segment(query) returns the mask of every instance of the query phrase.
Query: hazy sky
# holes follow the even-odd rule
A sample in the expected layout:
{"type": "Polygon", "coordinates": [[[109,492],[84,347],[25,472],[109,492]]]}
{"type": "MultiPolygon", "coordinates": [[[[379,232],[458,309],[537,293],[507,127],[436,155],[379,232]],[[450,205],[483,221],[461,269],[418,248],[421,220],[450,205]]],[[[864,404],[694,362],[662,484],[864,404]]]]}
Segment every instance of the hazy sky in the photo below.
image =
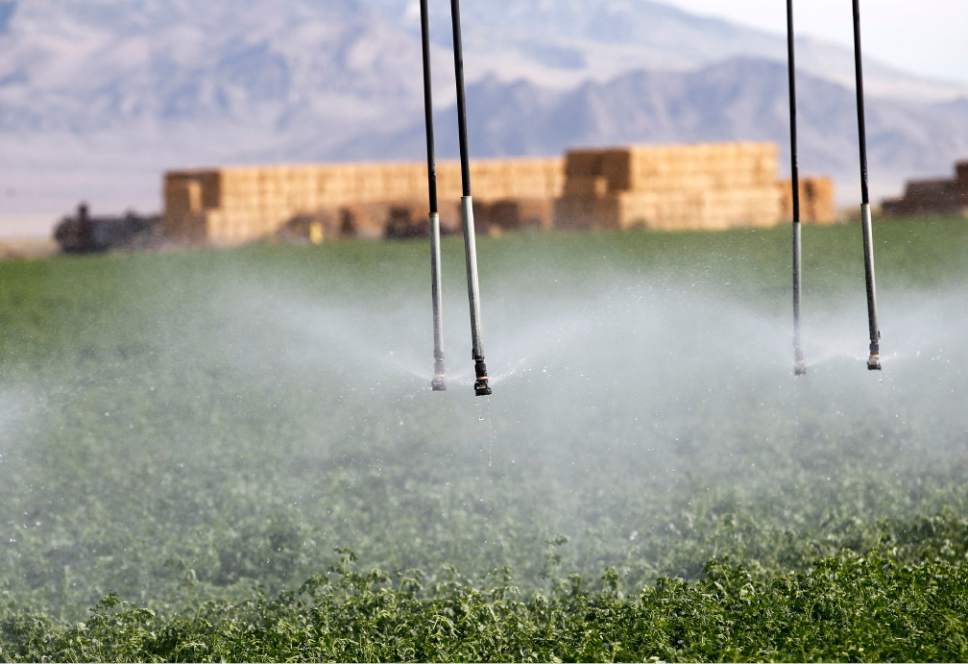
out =
{"type": "MultiPolygon", "coordinates": [[[[861,7],[864,24],[863,41],[867,52],[881,60],[918,73],[954,80],[968,81],[968,36],[964,33],[968,23],[968,0],[862,0],[861,7]]],[[[665,0],[686,10],[723,17],[779,32],[785,31],[785,2],[781,0],[665,0]]],[[[802,32],[847,44],[852,43],[851,26],[852,19],[851,0],[795,0],[797,28],[802,32]]]]}

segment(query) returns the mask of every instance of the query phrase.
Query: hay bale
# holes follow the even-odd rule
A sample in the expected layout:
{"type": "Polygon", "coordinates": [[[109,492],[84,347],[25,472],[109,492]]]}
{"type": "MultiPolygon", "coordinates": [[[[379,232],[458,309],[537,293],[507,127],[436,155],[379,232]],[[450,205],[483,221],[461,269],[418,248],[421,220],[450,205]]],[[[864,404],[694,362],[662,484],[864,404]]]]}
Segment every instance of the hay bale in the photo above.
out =
{"type": "Polygon", "coordinates": [[[475,201],[475,217],[478,233],[493,234],[526,229],[543,230],[550,228],[553,221],[554,207],[551,199],[541,198],[509,198],[491,202],[475,201]]]}
{"type": "Polygon", "coordinates": [[[568,230],[619,229],[619,203],[617,198],[613,196],[602,198],[563,197],[556,200],[554,206],[554,227],[559,229],[568,230]]]}
{"type": "MultiPolygon", "coordinates": [[[[800,180],[801,221],[805,223],[822,224],[831,224],[837,220],[837,214],[835,198],[835,185],[830,178],[807,177],[800,180]]],[[[790,179],[777,182],[777,193],[780,203],[779,223],[787,223],[791,221],[793,216],[793,206],[792,183],[790,179]]]]}
{"type": "MultiPolygon", "coordinates": [[[[770,191],[774,200],[778,150],[770,144],[750,143],[570,150],[564,158],[495,160],[476,161],[471,165],[480,230],[550,226],[554,218],[563,227],[626,227],[645,217],[651,226],[667,228],[729,226],[744,214],[758,224],[771,205],[763,192],[770,191]],[[758,197],[740,196],[736,192],[758,190],[758,197]],[[715,192],[733,192],[732,196],[715,197],[715,192]]],[[[420,162],[402,163],[246,167],[183,173],[179,176],[197,182],[198,191],[189,194],[166,180],[166,208],[172,220],[199,208],[224,214],[212,219],[211,230],[220,242],[278,233],[297,217],[304,226],[323,223],[313,216],[324,209],[347,234],[369,237],[425,234],[426,165],[420,162]]],[[[462,182],[459,163],[453,160],[438,165],[438,181],[444,230],[458,228],[462,182]]],[[[327,227],[327,238],[336,233],[327,227]]]]}
{"type": "Polygon", "coordinates": [[[603,197],[607,195],[609,190],[609,184],[607,179],[602,176],[574,176],[567,179],[564,188],[564,195],[578,197],[603,197]]]}
{"type": "Polygon", "coordinates": [[[777,197],[778,147],[767,143],[734,143],[661,146],[637,146],[599,150],[573,150],[566,154],[564,193],[555,206],[556,224],[564,228],[585,228],[589,227],[620,228],[642,227],[666,230],[717,229],[746,225],[773,225],[779,216],[780,202],[777,197]]]}
{"type": "Polygon", "coordinates": [[[837,218],[835,183],[829,178],[810,177],[803,181],[804,195],[802,200],[806,202],[805,210],[808,222],[819,224],[830,224],[836,222],[837,218]]]}

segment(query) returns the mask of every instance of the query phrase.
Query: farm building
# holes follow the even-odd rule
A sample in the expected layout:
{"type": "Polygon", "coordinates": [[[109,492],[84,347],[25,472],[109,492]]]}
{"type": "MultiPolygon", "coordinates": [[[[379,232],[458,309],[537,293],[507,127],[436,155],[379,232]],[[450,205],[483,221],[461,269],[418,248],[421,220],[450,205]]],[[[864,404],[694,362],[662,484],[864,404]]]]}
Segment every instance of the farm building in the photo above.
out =
{"type": "Polygon", "coordinates": [[[956,163],[956,173],[954,179],[919,180],[908,182],[903,198],[885,200],[881,208],[886,216],[907,216],[923,214],[954,215],[968,216],[968,161],[956,163]]]}
{"type": "MultiPolygon", "coordinates": [[[[637,226],[664,230],[717,229],[746,226],[771,226],[789,220],[789,194],[778,177],[778,149],[772,144],[732,143],[689,146],[641,147],[569,151],[564,158],[481,160],[472,165],[478,227],[481,232],[521,228],[627,228],[637,226]]],[[[238,245],[269,236],[287,235],[319,241],[334,237],[407,237],[426,233],[426,166],[420,162],[290,166],[240,167],[167,173],[164,188],[164,234],[174,242],[238,245]]],[[[437,168],[444,230],[458,230],[460,187],[460,164],[446,161],[437,168]]],[[[826,222],[834,220],[833,187],[829,180],[808,180],[803,183],[805,221],[826,222]]]]}

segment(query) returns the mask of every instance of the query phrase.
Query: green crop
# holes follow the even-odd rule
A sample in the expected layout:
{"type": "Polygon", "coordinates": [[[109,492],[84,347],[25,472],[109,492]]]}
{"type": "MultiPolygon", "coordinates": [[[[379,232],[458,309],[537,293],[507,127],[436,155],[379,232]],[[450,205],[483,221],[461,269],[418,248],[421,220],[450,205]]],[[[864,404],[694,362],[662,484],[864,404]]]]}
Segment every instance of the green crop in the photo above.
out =
{"type": "Polygon", "coordinates": [[[601,589],[589,590],[579,577],[558,581],[546,592],[524,594],[507,574],[481,587],[455,575],[427,587],[417,573],[394,578],[380,571],[356,572],[346,561],[330,573],[310,579],[297,590],[272,599],[260,595],[240,604],[207,603],[190,613],[167,617],[129,605],[112,595],[100,602],[85,622],[69,628],[32,614],[10,614],[0,624],[4,645],[0,655],[13,659],[50,659],[58,661],[562,661],[705,661],[709,660],[962,661],[968,653],[968,563],[963,556],[941,556],[906,564],[890,551],[880,549],[861,556],[846,553],[817,561],[802,573],[771,573],[722,562],[708,564],[701,581],[693,583],[664,579],[630,596],[620,592],[613,571],[603,576],[601,589]]]}
{"type": "Polygon", "coordinates": [[[961,219],[879,223],[877,235],[887,370],[879,377],[863,371],[867,343],[858,227],[805,228],[809,379],[793,381],[789,337],[788,230],[715,234],[559,234],[482,239],[480,249],[489,365],[497,379],[493,400],[475,400],[459,375],[469,371],[459,238],[445,242],[450,392],[432,395],[426,243],[343,243],[314,248],[260,246],[234,251],[190,251],[0,263],[0,660],[876,660],[965,660],[968,605],[968,426],[964,294],[968,224],[961,219]]]}

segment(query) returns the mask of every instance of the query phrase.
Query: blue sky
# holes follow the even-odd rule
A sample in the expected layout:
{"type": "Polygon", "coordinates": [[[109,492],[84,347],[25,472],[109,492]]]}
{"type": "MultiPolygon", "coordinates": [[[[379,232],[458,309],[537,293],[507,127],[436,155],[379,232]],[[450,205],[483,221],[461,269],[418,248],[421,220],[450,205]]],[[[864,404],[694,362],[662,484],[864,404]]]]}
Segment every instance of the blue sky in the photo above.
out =
{"type": "MultiPolygon", "coordinates": [[[[965,32],[968,21],[968,0],[862,0],[865,51],[883,61],[910,71],[939,78],[968,82],[968,37],[965,32]]],[[[693,12],[723,17],[769,30],[781,32],[785,29],[785,0],[665,0],[671,4],[693,12]]],[[[804,33],[850,45],[851,41],[851,0],[795,0],[798,29],[804,33]]]]}

